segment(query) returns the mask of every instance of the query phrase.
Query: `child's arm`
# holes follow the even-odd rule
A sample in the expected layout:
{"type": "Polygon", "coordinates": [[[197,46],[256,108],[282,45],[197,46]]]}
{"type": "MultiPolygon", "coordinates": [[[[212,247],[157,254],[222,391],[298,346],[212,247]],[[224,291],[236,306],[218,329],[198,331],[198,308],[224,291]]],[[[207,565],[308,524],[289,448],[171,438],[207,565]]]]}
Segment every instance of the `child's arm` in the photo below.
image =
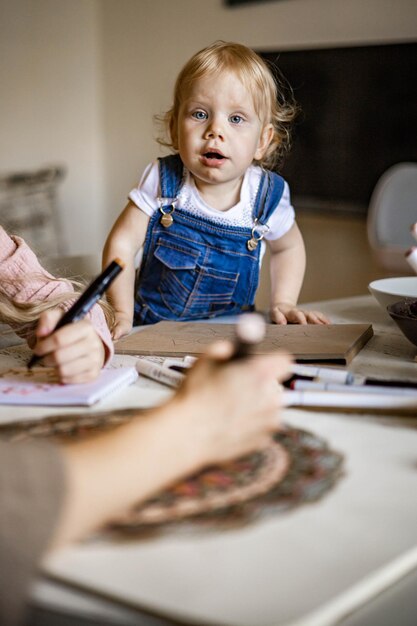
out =
{"type": "Polygon", "coordinates": [[[306,264],[304,241],[296,223],[290,229],[282,238],[268,242],[271,254],[270,259],[271,293],[271,319],[274,323],[281,324],[293,323],[304,324],[310,323],[317,324],[325,324],[330,322],[321,312],[297,309],[297,302],[304,276],[306,264]]]}
{"type": "Polygon", "coordinates": [[[113,331],[113,339],[116,340],[130,332],[133,323],[134,305],[135,263],[135,258],[144,241],[149,220],[149,216],[139,209],[133,202],[129,202],[116,221],[106,241],[103,252],[103,266],[108,265],[116,256],[126,263],[124,270],[107,291],[107,297],[115,311],[115,325],[113,331]]]}

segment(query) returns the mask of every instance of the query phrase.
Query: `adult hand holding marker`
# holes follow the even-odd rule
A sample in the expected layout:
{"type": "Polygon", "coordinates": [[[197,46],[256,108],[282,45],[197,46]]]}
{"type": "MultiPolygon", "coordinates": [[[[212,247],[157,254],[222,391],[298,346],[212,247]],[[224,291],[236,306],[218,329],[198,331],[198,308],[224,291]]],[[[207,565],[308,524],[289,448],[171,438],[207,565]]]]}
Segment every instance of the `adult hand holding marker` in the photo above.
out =
{"type": "MultiPolygon", "coordinates": [[[[86,289],[74,304],[69,308],[56,325],[53,332],[64,326],[78,321],[84,318],[101,297],[113,281],[124,268],[124,264],[120,259],[116,258],[105,269],[86,289]]],[[[27,365],[29,370],[43,357],[33,354],[27,365]]]]}

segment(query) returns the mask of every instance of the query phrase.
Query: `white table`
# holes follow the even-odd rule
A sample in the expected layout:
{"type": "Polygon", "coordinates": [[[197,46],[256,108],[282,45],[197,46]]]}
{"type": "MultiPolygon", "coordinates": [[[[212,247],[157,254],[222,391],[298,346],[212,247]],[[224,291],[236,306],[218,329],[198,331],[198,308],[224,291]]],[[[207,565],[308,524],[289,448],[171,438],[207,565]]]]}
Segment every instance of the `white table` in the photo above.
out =
{"type": "MultiPolygon", "coordinates": [[[[417,552],[417,418],[313,412],[292,409],[285,412],[285,422],[311,430],[327,439],[331,446],[346,455],[345,475],[331,492],[320,501],[280,515],[267,517],[240,529],[204,534],[176,534],[163,536],[155,540],[117,543],[98,539],[55,555],[45,566],[46,573],[89,592],[91,596],[66,591],[54,585],[40,583],[35,592],[36,601],[76,612],[112,617],[120,624],[157,624],[146,620],[140,609],[178,619],[185,623],[233,626],[323,626],[336,623],[347,625],[409,626],[417,612],[415,592],[417,552]],[[94,600],[95,593],[117,602],[111,605],[94,600]],[[116,608],[120,602],[130,606],[129,610],[116,608]]],[[[417,380],[416,351],[370,296],[311,304],[328,313],[334,322],[373,322],[375,335],[348,367],[356,373],[417,380]]],[[[106,400],[96,410],[131,405],[134,401],[145,407],[166,397],[171,392],[150,381],[141,380],[121,396],[106,400]]],[[[21,417],[28,415],[28,409],[21,407],[21,417]]],[[[53,410],[35,409],[47,414],[53,410]]]]}

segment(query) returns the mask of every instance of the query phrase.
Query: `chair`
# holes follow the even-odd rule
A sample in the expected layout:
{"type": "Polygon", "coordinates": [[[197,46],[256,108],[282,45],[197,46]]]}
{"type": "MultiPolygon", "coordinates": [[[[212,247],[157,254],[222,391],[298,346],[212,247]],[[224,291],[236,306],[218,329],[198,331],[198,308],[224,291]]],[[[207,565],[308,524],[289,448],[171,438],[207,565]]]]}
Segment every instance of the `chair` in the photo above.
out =
{"type": "Polygon", "coordinates": [[[390,167],[381,177],[378,181],[371,197],[368,214],[367,223],[368,240],[377,261],[382,267],[392,273],[400,273],[413,274],[404,256],[405,252],[412,246],[417,245],[410,232],[410,226],[417,221],[417,163],[405,162],[390,167]]]}
{"type": "Polygon", "coordinates": [[[55,166],[38,170],[19,172],[0,177],[0,224],[11,233],[22,236],[37,252],[46,255],[62,254],[66,247],[62,230],[57,199],[57,186],[63,178],[65,173],[62,167],[55,166]]]}

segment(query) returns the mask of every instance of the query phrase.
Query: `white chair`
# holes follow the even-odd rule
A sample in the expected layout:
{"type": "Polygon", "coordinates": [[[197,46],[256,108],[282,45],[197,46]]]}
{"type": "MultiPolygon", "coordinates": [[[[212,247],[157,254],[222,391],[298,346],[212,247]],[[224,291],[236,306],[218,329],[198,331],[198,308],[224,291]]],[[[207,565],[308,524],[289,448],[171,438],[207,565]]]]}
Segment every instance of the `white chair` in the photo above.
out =
{"type": "Polygon", "coordinates": [[[417,221],[417,163],[400,163],[388,169],[378,181],[371,197],[367,222],[368,240],[378,263],[389,272],[411,274],[413,273],[404,256],[405,252],[412,246],[417,245],[410,232],[410,226],[417,221]]]}

